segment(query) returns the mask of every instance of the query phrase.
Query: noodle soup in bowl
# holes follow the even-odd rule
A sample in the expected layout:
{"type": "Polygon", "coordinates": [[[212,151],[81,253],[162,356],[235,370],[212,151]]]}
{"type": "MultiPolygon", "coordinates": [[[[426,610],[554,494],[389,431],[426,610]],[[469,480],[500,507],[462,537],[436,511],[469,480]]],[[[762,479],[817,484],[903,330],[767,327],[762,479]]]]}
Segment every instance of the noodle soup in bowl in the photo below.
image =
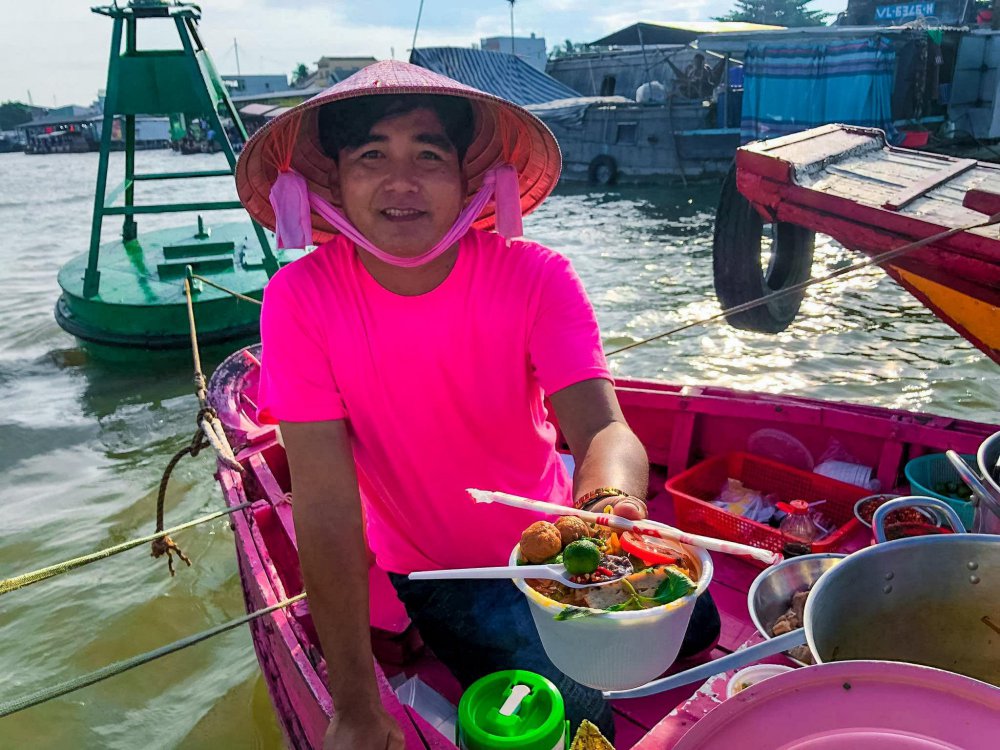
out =
{"type": "MultiPolygon", "coordinates": [[[[629,689],[643,685],[663,674],[677,658],[697,597],[707,589],[713,574],[713,563],[707,551],[698,547],[676,544],[690,564],[695,588],[691,593],[667,604],[638,610],[609,612],[556,601],[535,590],[523,579],[515,579],[514,583],[526,597],[537,632],[547,656],[560,671],[581,684],[604,691],[629,689]],[[588,611],[566,619],[555,619],[571,608],[588,611]]],[[[516,565],[521,557],[518,545],[510,555],[510,565],[516,565]]]]}

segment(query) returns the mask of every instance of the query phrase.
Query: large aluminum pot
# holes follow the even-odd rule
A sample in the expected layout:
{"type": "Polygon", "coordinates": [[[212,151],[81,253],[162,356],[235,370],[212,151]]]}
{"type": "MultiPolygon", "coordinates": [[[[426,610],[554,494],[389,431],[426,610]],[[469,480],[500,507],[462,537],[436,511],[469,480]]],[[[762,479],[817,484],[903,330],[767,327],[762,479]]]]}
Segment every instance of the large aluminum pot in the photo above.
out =
{"type": "MultiPolygon", "coordinates": [[[[959,533],[908,538],[883,543],[852,554],[824,574],[810,592],[804,614],[807,642],[815,658],[819,663],[859,659],[901,661],[941,668],[1000,686],[1000,536],[959,533]]],[[[961,526],[948,504],[926,498],[905,498],[887,503],[877,510],[873,524],[882,541],[884,516],[893,510],[912,505],[932,505],[951,517],[959,531],[961,526]]]]}

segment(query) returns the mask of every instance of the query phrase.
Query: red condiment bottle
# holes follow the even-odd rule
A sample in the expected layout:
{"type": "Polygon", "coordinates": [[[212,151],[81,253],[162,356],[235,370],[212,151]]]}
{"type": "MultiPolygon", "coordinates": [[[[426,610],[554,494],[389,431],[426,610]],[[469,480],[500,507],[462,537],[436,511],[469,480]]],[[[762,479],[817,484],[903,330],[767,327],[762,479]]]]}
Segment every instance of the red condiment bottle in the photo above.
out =
{"type": "Polygon", "coordinates": [[[815,524],[809,514],[809,504],[803,500],[794,500],[790,503],[778,502],[777,507],[788,515],[780,522],[779,529],[783,537],[783,553],[786,558],[811,553],[811,543],[818,535],[820,530],[815,524]]]}

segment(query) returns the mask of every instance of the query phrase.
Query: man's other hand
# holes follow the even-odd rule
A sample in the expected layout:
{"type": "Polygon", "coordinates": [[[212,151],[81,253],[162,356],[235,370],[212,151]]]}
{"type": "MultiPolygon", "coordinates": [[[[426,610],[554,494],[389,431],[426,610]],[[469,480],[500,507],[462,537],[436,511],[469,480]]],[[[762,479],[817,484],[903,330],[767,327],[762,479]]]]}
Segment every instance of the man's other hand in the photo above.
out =
{"type": "Polygon", "coordinates": [[[324,738],[323,750],[405,750],[405,740],[401,729],[392,717],[380,705],[369,712],[346,711],[335,713],[324,738]]]}

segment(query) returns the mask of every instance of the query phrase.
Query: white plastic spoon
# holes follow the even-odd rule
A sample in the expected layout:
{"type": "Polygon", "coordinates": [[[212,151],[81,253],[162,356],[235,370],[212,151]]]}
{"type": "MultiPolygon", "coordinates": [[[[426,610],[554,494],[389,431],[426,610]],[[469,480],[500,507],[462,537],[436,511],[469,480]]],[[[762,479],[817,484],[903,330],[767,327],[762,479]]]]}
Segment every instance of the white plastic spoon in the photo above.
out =
{"type": "Polygon", "coordinates": [[[636,698],[664,692],[689,684],[706,680],[714,675],[740,668],[764,658],[787,650],[806,643],[806,634],[804,628],[799,628],[766,641],[679,673],[662,678],[633,689],[603,692],[604,699],[636,698]]]}
{"type": "Polygon", "coordinates": [[[621,575],[603,581],[582,583],[573,581],[563,564],[544,564],[542,565],[524,565],[421,571],[410,573],[408,577],[411,580],[491,579],[513,578],[554,580],[570,588],[585,588],[601,586],[616,582],[625,576],[621,575]]]}

